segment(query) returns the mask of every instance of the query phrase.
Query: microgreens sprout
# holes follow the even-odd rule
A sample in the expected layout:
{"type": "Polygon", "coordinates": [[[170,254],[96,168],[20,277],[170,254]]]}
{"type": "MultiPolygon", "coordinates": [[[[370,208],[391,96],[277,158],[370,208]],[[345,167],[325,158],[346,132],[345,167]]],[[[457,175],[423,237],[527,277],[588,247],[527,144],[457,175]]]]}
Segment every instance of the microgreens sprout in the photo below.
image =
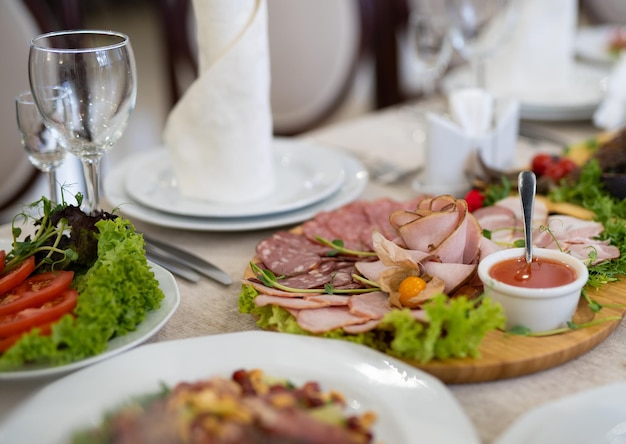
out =
{"type": "Polygon", "coordinates": [[[573,322],[568,322],[566,327],[551,330],[536,332],[532,332],[529,328],[522,326],[517,326],[510,329],[506,333],[514,335],[533,337],[540,337],[551,336],[565,333],[574,330],[591,327],[607,322],[614,321],[618,321],[622,319],[621,316],[610,316],[608,317],[581,324],[577,324],[573,322]]]}
{"type": "MultiPolygon", "coordinates": [[[[372,287],[355,289],[337,289],[330,283],[325,284],[323,289],[302,289],[290,287],[280,284],[279,280],[271,270],[263,269],[253,262],[250,262],[250,267],[255,275],[265,286],[278,289],[284,291],[294,293],[303,293],[318,294],[322,293],[329,294],[357,294],[377,291],[381,290],[375,283],[366,279],[357,279],[364,283],[370,284],[371,283],[376,285],[372,287]]],[[[356,278],[356,275],[351,275],[355,278],[356,278]]]]}
{"type": "Polygon", "coordinates": [[[356,256],[365,257],[372,257],[376,256],[376,252],[364,251],[360,251],[348,249],[344,247],[344,241],[337,239],[332,241],[316,236],[315,239],[324,245],[334,248],[326,254],[329,256],[335,256],[340,253],[356,256]]]}

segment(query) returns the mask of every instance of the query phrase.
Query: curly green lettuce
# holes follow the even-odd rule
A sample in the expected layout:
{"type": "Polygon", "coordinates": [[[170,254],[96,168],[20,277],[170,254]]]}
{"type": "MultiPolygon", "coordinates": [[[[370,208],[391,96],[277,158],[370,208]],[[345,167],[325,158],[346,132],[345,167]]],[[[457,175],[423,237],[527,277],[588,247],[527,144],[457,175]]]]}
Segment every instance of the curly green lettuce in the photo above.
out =
{"type": "Polygon", "coordinates": [[[15,345],[0,356],[0,371],[19,369],[26,365],[62,365],[92,356],[105,351],[109,340],[134,330],[145,318],[148,312],[158,308],[164,296],[145,256],[143,238],[128,220],[118,217],[112,220],[101,220],[97,222],[97,257],[94,264],[83,273],[76,276],[72,285],[79,293],[78,303],[73,316],[65,315],[59,323],[54,325],[50,336],[39,336],[36,331],[27,334],[15,345]]]}
{"type": "MultiPolygon", "coordinates": [[[[440,294],[423,306],[430,322],[424,323],[416,320],[407,309],[401,310],[392,310],[385,315],[376,329],[358,334],[348,334],[339,328],[316,336],[345,340],[361,344],[398,358],[424,363],[437,359],[479,357],[479,346],[486,333],[492,330],[505,328],[504,312],[500,304],[495,303],[489,298],[468,299],[464,297],[449,298],[445,294],[440,294]]],[[[258,307],[254,304],[254,298],[259,294],[251,285],[243,285],[239,300],[239,312],[253,314],[257,319],[257,325],[262,328],[287,333],[307,335],[313,335],[301,328],[294,317],[283,308],[271,305],[258,307]]]]}

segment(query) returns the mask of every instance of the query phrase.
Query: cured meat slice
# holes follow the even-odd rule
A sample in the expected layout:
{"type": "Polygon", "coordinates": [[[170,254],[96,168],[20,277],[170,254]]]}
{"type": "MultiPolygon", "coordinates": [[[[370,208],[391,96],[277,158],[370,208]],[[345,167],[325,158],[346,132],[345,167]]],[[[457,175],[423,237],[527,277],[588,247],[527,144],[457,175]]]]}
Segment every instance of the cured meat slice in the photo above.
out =
{"type": "Polygon", "coordinates": [[[349,296],[336,295],[322,294],[323,295],[304,296],[304,299],[308,300],[324,302],[327,306],[348,306],[349,296]]]}
{"type": "Polygon", "coordinates": [[[361,324],[348,325],[343,327],[344,332],[351,334],[355,334],[364,333],[372,330],[376,328],[380,323],[380,319],[374,319],[365,322],[361,324]]]}
{"type": "MultiPolygon", "coordinates": [[[[313,295],[316,293],[295,292],[285,291],[271,287],[266,286],[260,282],[256,280],[246,279],[241,281],[244,285],[248,284],[250,285],[261,294],[264,294],[274,296],[278,296],[288,298],[294,298],[313,295]]],[[[323,294],[322,293],[321,289],[319,294],[323,294]]]]}
{"type": "Polygon", "coordinates": [[[365,293],[352,295],[349,299],[348,305],[351,313],[363,317],[370,319],[381,319],[391,308],[389,304],[389,297],[386,293],[379,291],[376,292],[365,293]]]}
{"type": "Polygon", "coordinates": [[[336,306],[334,307],[328,307],[313,309],[302,310],[297,313],[297,321],[300,327],[309,332],[318,334],[351,325],[360,324],[370,320],[367,318],[352,314],[347,306],[336,306]]]}
{"type": "Polygon", "coordinates": [[[256,248],[257,255],[265,266],[277,275],[291,276],[306,272],[318,266],[321,262],[321,255],[330,250],[329,248],[312,242],[303,236],[285,231],[281,231],[276,233],[269,238],[261,241],[256,248]]]}
{"type": "Polygon", "coordinates": [[[259,307],[270,305],[276,305],[285,308],[301,310],[304,309],[308,309],[319,308],[331,305],[329,301],[325,301],[321,299],[316,300],[311,298],[291,298],[279,296],[272,296],[263,294],[259,294],[254,298],[255,305],[259,307]]]}
{"type": "Polygon", "coordinates": [[[387,268],[382,261],[378,260],[373,262],[357,262],[355,265],[356,270],[367,279],[374,281],[376,281],[381,272],[387,268]]]}
{"type": "Polygon", "coordinates": [[[476,270],[476,264],[437,263],[439,262],[428,261],[423,264],[426,273],[432,276],[436,276],[443,280],[445,284],[444,291],[446,294],[450,294],[469,280],[476,270]]]}

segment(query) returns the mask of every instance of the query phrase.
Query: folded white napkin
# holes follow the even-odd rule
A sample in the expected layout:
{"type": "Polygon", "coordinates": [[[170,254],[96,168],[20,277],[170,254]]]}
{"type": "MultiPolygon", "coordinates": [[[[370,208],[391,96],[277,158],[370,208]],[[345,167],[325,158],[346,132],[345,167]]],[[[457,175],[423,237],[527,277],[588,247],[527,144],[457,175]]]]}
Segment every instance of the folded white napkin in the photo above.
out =
{"type": "Polygon", "coordinates": [[[595,112],[593,116],[593,121],[596,126],[605,130],[614,130],[626,125],[626,53],[622,53],[611,71],[607,84],[605,96],[595,112]]]}
{"type": "Polygon", "coordinates": [[[449,110],[451,118],[432,113],[428,114],[427,148],[425,158],[425,166],[420,187],[422,191],[433,194],[451,194],[461,198],[471,187],[473,179],[477,171],[477,158],[478,154],[489,167],[505,170],[512,168],[515,158],[515,149],[517,144],[519,117],[519,102],[510,98],[495,102],[492,95],[481,89],[471,88],[454,90],[449,97],[449,110]]]}
{"type": "Polygon", "coordinates": [[[568,86],[571,81],[575,56],[574,51],[578,9],[577,0],[525,0],[518,3],[517,20],[510,35],[505,37],[495,53],[486,62],[486,80],[488,89],[499,96],[508,96],[535,95],[554,92],[568,86]]]}
{"type": "Polygon", "coordinates": [[[266,196],[274,189],[274,160],[272,152],[272,123],[270,103],[270,79],[266,0],[194,0],[199,58],[199,76],[169,114],[163,134],[165,143],[172,154],[173,167],[181,194],[186,197],[225,203],[242,203],[266,196]]]}

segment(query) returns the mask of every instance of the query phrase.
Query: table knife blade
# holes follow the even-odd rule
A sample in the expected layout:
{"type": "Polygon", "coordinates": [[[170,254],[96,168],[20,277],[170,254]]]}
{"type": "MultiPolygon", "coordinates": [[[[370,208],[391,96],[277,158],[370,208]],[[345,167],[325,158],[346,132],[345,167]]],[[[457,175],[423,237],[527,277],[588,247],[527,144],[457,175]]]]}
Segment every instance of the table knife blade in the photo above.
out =
{"type": "Polygon", "coordinates": [[[171,273],[191,282],[195,283],[200,280],[200,275],[191,268],[178,263],[160,254],[153,251],[149,251],[149,248],[146,248],[146,256],[149,260],[171,272],[171,273]]]}
{"type": "Polygon", "coordinates": [[[225,272],[210,262],[194,254],[179,248],[144,235],[144,238],[147,248],[152,248],[152,250],[171,255],[171,259],[189,267],[195,271],[224,285],[229,285],[233,283],[232,278],[225,272]]]}

